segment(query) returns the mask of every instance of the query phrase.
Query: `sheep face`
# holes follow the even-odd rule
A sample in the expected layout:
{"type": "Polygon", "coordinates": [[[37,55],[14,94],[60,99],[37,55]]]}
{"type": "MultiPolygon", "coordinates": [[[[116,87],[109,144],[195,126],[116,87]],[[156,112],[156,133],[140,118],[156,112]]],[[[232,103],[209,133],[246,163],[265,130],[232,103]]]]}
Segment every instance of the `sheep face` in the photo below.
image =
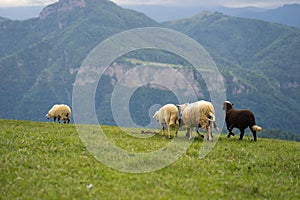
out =
{"type": "Polygon", "coordinates": [[[233,104],[231,102],[227,101],[225,101],[223,105],[223,110],[227,111],[231,109],[233,109],[233,104]]]}
{"type": "Polygon", "coordinates": [[[52,117],[51,115],[48,111],[48,114],[46,114],[47,119],[53,118],[52,117]]]}

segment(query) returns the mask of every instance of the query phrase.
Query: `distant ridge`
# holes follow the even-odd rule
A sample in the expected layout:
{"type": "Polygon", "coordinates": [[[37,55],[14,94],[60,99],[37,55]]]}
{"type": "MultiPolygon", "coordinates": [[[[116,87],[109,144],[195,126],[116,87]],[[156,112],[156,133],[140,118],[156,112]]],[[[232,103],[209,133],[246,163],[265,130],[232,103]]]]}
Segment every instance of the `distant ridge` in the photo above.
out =
{"type": "Polygon", "coordinates": [[[264,12],[247,12],[239,14],[238,16],[247,18],[258,19],[266,21],[274,22],[291,26],[296,27],[300,29],[300,4],[288,4],[290,5],[285,5],[281,7],[275,9],[267,10],[264,12]]]}
{"type": "Polygon", "coordinates": [[[2,17],[0,17],[0,23],[4,21],[10,20],[9,19],[2,17]]]}
{"type": "Polygon", "coordinates": [[[243,7],[239,8],[223,7],[207,8],[199,6],[190,7],[188,6],[179,7],[165,6],[141,5],[137,5],[125,6],[128,8],[136,10],[144,13],[156,20],[160,22],[164,22],[169,21],[181,19],[189,17],[199,13],[203,11],[220,12],[227,15],[246,18],[256,19],[283,24],[300,28],[300,4],[289,4],[273,9],[268,9],[253,7],[243,7]]]}

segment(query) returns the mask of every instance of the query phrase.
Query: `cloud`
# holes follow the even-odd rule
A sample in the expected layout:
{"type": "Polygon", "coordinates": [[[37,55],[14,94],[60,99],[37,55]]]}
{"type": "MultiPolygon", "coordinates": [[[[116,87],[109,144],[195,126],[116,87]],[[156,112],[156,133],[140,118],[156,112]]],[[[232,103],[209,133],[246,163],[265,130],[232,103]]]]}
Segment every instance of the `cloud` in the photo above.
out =
{"type": "Polygon", "coordinates": [[[163,5],[172,6],[176,6],[191,5],[189,6],[197,5],[201,5],[201,4],[205,5],[212,4],[217,4],[214,2],[221,2],[223,1],[219,1],[203,0],[202,1],[196,0],[157,0],[111,0],[114,2],[120,5],[163,5]]]}
{"type": "Polygon", "coordinates": [[[1,0],[0,3],[0,7],[19,7],[36,6],[43,6],[48,5],[57,1],[58,0],[1,0]]]}
{"type": "MultiPolygon", "coordinates": [[[[296,3],[300,4],[300,0],[110,0],[119,5],[154,5],[177,6],[194,6],[209,7],[218,6],[239,7],[251,6],[258,7],[277,7],[286,4],[296,3]]],[[[31,6],[44,6],[59,1],[57,0],[0,0],[0,7],[10,7],[31,6]]]]}
{"type": "Polygon", "coordinates": [[[245,7],[249,6],[258,7],[269,7],[269,8],[273,7],[277,7],[285,4],[289,4],[296,3],[300,4],[300,0],[212,0],[159,0],[111,0],[114,2],[118,4],[119,5],[156,5],[177,6],[193,6],[210,7],[217,6],[238,7],[245,7]]]}

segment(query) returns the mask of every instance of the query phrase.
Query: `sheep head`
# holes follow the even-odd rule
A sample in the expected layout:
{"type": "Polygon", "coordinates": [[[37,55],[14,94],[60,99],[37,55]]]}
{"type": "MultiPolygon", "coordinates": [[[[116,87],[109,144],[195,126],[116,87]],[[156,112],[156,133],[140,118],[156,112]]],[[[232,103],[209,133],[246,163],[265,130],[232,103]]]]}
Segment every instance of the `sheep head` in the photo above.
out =
{"type": "Polygon", "coordinates": [[[155,118],[158,122],[159,118],[159,111],[156,111],[154,115],[153,114],[153,118],[155,118]]]}
{"type": "Polygon", "coordinates": [[[188,107],[189,103],[184,103],[186,104],[177,105],[179,108],[181,113],[183,113],[186,107],[188,107]]]}
{"type": "Polygon", "coordinates": [[[53,117],[49,111],[46,115],[47,119],[53,118],[53,117]]]}
{"type": "Polygon", "coordinates": [[[223,110],[227,111],[231,109],[233,109],[233,104],[231,102],[227,101],[225,101],[223,105],[223,110]]]}

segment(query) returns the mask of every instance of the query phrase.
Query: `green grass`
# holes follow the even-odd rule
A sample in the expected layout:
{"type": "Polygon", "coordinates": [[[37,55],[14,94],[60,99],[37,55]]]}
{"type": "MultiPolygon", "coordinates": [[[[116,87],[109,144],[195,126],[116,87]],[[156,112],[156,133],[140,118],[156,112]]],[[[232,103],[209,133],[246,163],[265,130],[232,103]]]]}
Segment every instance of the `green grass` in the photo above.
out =
{"type": "MultiPolygon", "coordinates": [[[[99,162],[89,153],[80,140],[74,125],[6,120],[0,120],[0,199],[300,199],[299,177],[300,173],[300,143],[294,142],[258,138],[256,143],[246,136],[243,141],[239,141],[237,136],[229,139],[222,135],[212,151],[203,159],[199,159],[199,151],[203,143],[200,139],[195,140],[185,154],[172,164],[162,169],[153,172],[137,174],[127,173],[112,169],[99,162]],[[92,187],[88,188],[91,183],[92,187]]],[[[146,139],[135,138],[124,133],[117,127],[103,126],[109,139],[121,148],[134,152],[148,152],[158,149],[167,144],[169,140],[160,136],[156,136],[146,139]]]]}

